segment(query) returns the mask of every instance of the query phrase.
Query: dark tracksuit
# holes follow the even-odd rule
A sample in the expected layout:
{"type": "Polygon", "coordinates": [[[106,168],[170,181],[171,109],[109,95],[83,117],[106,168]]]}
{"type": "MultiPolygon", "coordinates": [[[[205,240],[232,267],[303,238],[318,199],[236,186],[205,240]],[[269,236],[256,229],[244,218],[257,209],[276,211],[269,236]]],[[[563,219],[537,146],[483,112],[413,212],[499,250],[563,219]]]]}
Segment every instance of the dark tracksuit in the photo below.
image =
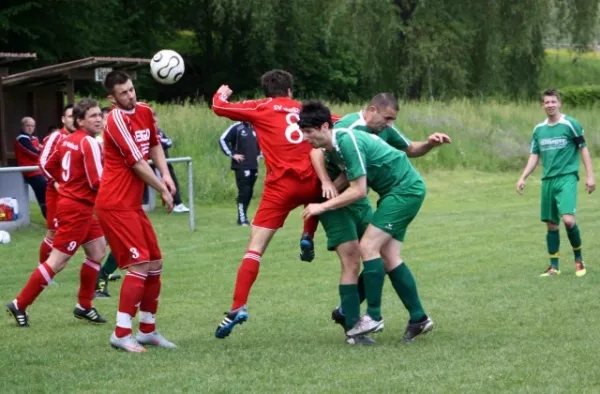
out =
{"type": "Polygon", "coordinates": [[[231,169],[235,171],[236,184],[238,189],[237,206],[238,224],[248,223],[247,212],[253,193],[253,189],[258,176],[258,158],[261,154],[254,129],[250,123],[242,122],[237,122],[228,128],[220,137],[220,146],[222,150],[227,156],[232,158],[231,164],[231,169]],[[244,156],[244,160],[240,163],[233,159],[233,154],[240,154],[244,156]]]}

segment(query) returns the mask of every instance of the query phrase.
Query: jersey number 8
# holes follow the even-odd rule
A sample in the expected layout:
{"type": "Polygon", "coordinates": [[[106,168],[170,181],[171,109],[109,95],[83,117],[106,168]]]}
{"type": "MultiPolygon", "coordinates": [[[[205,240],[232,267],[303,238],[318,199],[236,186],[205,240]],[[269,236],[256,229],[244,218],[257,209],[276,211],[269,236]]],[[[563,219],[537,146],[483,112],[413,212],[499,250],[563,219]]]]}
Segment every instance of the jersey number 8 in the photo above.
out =
{"type": "Polygon", "coordinates": [[[303,142],[303,134],[298,125],[297,122],[299,119],[299,115],[295,113],[289,113],[286,117],[286,121],[288,125],[285,131],[285,135],[287,140],[293,144],[298,144],[303,142]]]}

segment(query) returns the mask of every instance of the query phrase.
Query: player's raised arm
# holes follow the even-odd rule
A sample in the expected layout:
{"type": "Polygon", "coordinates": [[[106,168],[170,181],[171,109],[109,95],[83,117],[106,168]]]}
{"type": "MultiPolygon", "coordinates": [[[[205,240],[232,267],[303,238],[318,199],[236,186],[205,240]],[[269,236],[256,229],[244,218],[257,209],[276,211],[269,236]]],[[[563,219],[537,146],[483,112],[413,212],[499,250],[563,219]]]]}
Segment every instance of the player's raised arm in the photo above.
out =
{"type": "Polygon", "coordinates": [[[85,170],[90,188],[97,191],[99,188],[103,170],[102,158],[102,154],[100,146],[96,139],[90,136],[88,136],[81,140],[81,149],[83,154],[85,170]]]}
{"type": "Polygon", "coordinates": [[[433,149],[433,148],[447,143],[451,143],[451,139],[448,135],[441,133],[434,133],[430,135],[426,141],[410,142],[407,148],[398,148],[406,152],[407,156],[412,157],[419,157],[423,156],[433,149]]]}
{"type": "Polygon", "coordinates": [[[272,98],[268,98],[259,100],[251,100],[240,102],[229,102],[228,99],[233,92],[227,85],[222,85],[217,91],[213,97],[212,108],[216,115],[226,117],[233,120],[248,122],[251,122],[257,118],[260,108],[272,101],[272,98]]]}
{"type": "Polygon", "coordinates": [[[322,149],[313,149],[310,154],[312,164],[322,185],[322,196],[327,199],[333,198],[338,195],[338,191],[329,176],[327,172],[325,154],[322,149]]]}

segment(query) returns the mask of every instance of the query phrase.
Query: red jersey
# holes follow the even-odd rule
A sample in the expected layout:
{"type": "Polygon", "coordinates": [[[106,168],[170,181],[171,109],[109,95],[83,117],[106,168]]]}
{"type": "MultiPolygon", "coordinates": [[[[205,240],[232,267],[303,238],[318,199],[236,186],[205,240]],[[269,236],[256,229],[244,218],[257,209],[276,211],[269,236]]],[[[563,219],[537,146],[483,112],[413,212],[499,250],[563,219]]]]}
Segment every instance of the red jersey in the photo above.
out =
{"type": "Polygon", "coordinates": [[[45,168],[49,159],[51,155],[55,150],[61,140],[69,135],[69,133],[64,127],[50,134],[43,139],[42,145],[43,147],[39,159],[39,166],[42,171],[43,175],[48,179],[47,187],[54,187],[51,175],[47,171],[45,168]]]}
{"type": "Polygon", "coordinates": [[[104,143],[104,171],[95,207],[102,209],[123,210],[136,210],[141,209],[145,182],[136,176],[131,167],[140,160],[148,160],[150,148],[159,144],[158,132],[152,110],[147,104],[137,103],[132,111],[115,108],[109,113],[103,135],[104,143]]]}
{"type": "Polygon", "coordinates": [[[217,115],[226,117],[233,120],[248,122],[252,124],[256,132],[260,149],[263,153],[267,169],[267,180],[275,180],[289,172],[301,179],[309,178],[316,175],[310,159],[310,153],[313,147],[307,142],[303,141],[303,135],[297,124],[301,107],[300,103],[288,97],[279,97],[233,103],[229,103],[225,98],[216,93],[213,97],[213,110],[217,115]]]}
{"type": "Polygon", "coordinates": [[[102,162],[102,151],[97,141],[83,130],[79,129],[61,140],[47,162],[45,168],[48,175],[59,184],[59,196],[69,198],[93,206],[100,183],[103,171],[102,162]]]}
{"type": "MultiPolygon", "coordinates": [[[[21,132],[17,137],[14,146],[15,154],[18,166],[36,166],[39,164],[39,160],[41,147],[38,138],[35,136],[21,132]]],[[[26,177],[31,177],[42,174],[40,170],[28,172],[22,173],[26,177]]]]}

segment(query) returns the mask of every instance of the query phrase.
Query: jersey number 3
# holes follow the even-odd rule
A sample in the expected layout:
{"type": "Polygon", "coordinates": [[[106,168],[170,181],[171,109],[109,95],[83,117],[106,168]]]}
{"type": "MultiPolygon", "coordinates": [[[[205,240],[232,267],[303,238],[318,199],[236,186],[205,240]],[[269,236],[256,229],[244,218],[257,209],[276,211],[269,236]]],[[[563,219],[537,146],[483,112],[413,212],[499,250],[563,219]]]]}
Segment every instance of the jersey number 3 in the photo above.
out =
{"type": "Polygon", "coordinates": [[[286,117],[286,121],[288,125],[285,131],[286,138],[290,143],[294,144],[298,144],[303,142],[303,134],[298,125],[297,122],[299,119],[299,115],[295,113],[289,113],[286,117]]]}
{"type": "Polygon", "coordinates": [[[67,182],[69,180],[70,176],[71,153],[72,152],[68,151],[67,151],[64,156],[62,160],[61,167],[62,167],[61,176],[63,182],[67,182]]]}

